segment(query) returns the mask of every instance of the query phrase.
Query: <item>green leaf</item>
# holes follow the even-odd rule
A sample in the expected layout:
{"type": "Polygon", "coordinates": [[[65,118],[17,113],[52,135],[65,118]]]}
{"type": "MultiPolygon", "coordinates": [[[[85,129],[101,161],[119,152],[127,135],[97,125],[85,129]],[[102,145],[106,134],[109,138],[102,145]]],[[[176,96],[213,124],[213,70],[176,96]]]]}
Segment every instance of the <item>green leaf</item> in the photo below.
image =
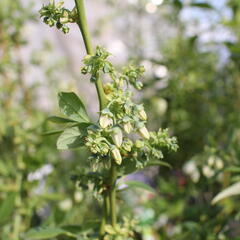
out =
{"type": "Polygon", "coordinates": [[[149,166],[164,166],[169,168],[172,169],[172,167],[169,163],[162,161],[151,161],[146,165],[149,166]]]}
{"type": "Polygon", "coordinates": [[[205,8],[209,9],[213,9],[213,6],[208,3],[191,3],[190,6],[195,7],[205,8]]]}
{"type": "Polygon", "coordinates": [[[63,132],[64,130],[65,129],[61,129],[57,130],[53,130],[49,131],[43,133],[42,136],[47,136],[59,134],[63,132]]]}
{"type": "Polygon", "coordinates": [[[76,94],[72,92],[61,92],[58,94],[59,102],[59,106],[62,113],[70,118],[71,120],[79,122],[89,122],[89,118],[85,109],[85,106],[76,94]]]}
{"type": "Polygon", "coordinates": [[[234,184],[224,190],[215,196],[212,201],[212,204],[214,204],[218,202],[223,199],[227,198],[231,196],[238,195],[240,194],[240,182],[238,182],[234,184]]]}
{"type": "Polygon", "coordinates": [[[156,194],[155,188],[154,190],[151,186],[150,186],[142,182],[136,181],[128,181],[123,183],[125,184],[130,188],[140,188],[150,192],[156,194]]]}
{"type": "Polygon", "coordinates": [[[60,228],[50,227],[45,227],[43,228],[34,228],[28,231],[25,235],[25,236],[27,239],[36,240],[48,239],[56,237],[60,235],[76,236],[71,233],[65,230],[60,228]]]}
{"type": "Polygon", "coordinates": [[[52,121],[50,122],[62,124],[64,123],[74,122],[76,122],[70,119],[60,117],[56,116],[50,116],[52,117],[48,117],[47,120],[48,121],[52,121]]]}
{"type": "Polygon", "coordinates": [[[59,137],[57,141],[57,148],[61,150],[76,148],[84,145],[84,137],[86,134],[86,130],[89,125],[88,123],[82,123],[75,127],[67,128],[66,128],[62,134],[59,137]]]}
{"type": "Polygon", "coordinates": [[[240,167],[236,166],[232,166],[227,168],[226,167],[226,171],[236,173],[240,173],[240,167]]]}
{"type": "Polygon", "coordinates": [[[10,217],[13,212],[14,209],[15,197],[16,196],[15,193],[10,193],[8,196],[3,202],[0,206],[0,224],[1,224],[7,221],[10,217]]]}
{"type": "Polygon", "coordinates": [[[72,233],[77,234],[81,233],[83,230],[82,226],[80,225],[68,225],[60,227],[64,230],[72,233]]]}

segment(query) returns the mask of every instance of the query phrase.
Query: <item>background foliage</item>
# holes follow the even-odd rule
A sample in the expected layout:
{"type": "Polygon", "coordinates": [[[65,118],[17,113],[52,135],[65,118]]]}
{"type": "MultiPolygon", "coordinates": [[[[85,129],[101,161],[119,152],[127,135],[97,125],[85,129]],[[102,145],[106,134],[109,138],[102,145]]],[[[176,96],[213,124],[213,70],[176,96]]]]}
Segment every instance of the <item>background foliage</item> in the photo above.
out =
{"type": "MultiPolygon", "coordinates": [[[[240,4],[238,0],[222,1],[182,1],[178,0],[152,1],[141,0],[131,1],[109,1],[101,2],[110,13],[100,17],[92,29],[97,39],[104,37],[111,27],[118,33],[109,36],[110,48],[117,44],[117,48],[124,46],[126,58],[130,61],[145,65],[144,94],[135,97],[143,99],[146,107],[151,114],[149,128],[153,129],[158,126],[167,127],[178,138],[179,148],[178,153],[167,156],[167,160],[173,168],[150,168],[142,173],[128,178],[145,182],[155,189],[155,193],[134,189],[120,193],[119,212],[129,214],[129,210],[139,221],[143,239],[205,239],[238,239],[240,235],[238,197],[227,198],[216,205],[210,205],[215,195],[233,183],[239,181],[239,148],[240,134],[239,130],[240,82],[240,38],[239,34],[240,16],[240,4]]],[[[37,50],[30,47],[34,44],[27,38],[23,30],[29,23],[38,28],[39,15],[29,3],[22,4],[20,0],[13,1],[5,0],[0,2],[0,184],[0,239],[37,239],[29,229],[35,227],[52,226],[52,231],[42,234],[49,234],[54,239],[69,239],[74,238],[65,233],[70,229],[87,234],[89,228],[96,226],[95,216],[100,214],[99,203],[86,192],[74,185],[70,178],[74,171],[83,169],[87,154],[84,150],[57,152],[55,145],[55,137],[41,136],[51,128],[45,121],[50,112],[55,112],[56,93],[60,88],[66,90],[80,88],[85,84],[72,69],[71,59],[64,53],[60,58],[50,59],[55,47],[45,40],[37,50]],[[31,73],[29,69],[40,74],[45,81],[35,82],[36,75],[31,73]],[[47,110],[41,106],[45,100],[50,106],[47,110]],[[42,94],[47,87],[49,95],[42,94]]],[[[88,106],[94,108],[95,102],[87,102],[88,106]]],[[[121,59],[116,60],[121,68],[121,59]]]]}

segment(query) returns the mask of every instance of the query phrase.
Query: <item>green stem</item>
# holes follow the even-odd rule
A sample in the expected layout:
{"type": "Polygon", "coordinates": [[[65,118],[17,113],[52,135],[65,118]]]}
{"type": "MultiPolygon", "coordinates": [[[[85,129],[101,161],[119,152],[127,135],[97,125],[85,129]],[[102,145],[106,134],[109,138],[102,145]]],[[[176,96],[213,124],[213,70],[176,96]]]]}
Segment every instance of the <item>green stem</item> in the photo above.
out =
{"type": "Polygon", "coordinates": [[[94,53],[93,47],[92,47],[90,35],[88,29],[87,21],[86,17],[84,4],[84,0],[75,0],[75,3],[77,8],[78,18],[78,22],[77,22],[79,26],[83,38],[87,53],[90,55],[93,55],[94,53]]]}
{"type": "Polygon", "coordinates": [[[104,194],[103,199],[103,216],[101,222],[100,230],[99,233],[100,237],[103,237],[105,232],[105,226],[107,222],[109,210],[109,199],[107,194],[104,194]]]}
{"type": "Polygon", "coordinates": [[[116,163],[112,160],[110,172],[110,183],[111,187],[110,192],[110,208],[111,224],[115,229],[117,221],[116,212],[116,186],[117,174],[116,163]]]}
{"type": "MultiPolygon", "coordinates": [[[[100,239],[101,239],[105,232],[104,228],[110,211],[111,213],[111,223],[114,228],[116,225],[116,192],[115,188],[116,176],[117,175],[116,170],[116,166],[114,162],[112,162],[112,165],[110,173],[111,177],[111,187],[110,192],[105,195],[104,198],[103,211],[103,215],[100,230],[100,239]]],[[[75,0],[75,2],[77,10],[78,18],[77,23],[81,31],[84,42],[86,48],[87,54],[91,55],[95,54],[92,46],[91,41],[90,35],[88,29],[87,22],[84,5],[84,0],[75,0]]],[[[95,83],[99,101],[100,111],[107,106],[107,100],[104,92],[102,83],[99,77],[98,77],[95,83]]]]}
{"type": "MultiPolygon", "coordinates": [[[[75,0],[75,3],[77,8],[78,18],[77,23],[81,31],[84,42],[86,48],[87,54],[92,55],[94,54],[94,51],[91,42],[90,34],[89,34],[87,22],[84,5],[84,0],[75,0]]],[[[105,108],[107,104],[107,100],[104,92],[102,83],[98,76],[95,84],[98,95],[99,103],[100,107],[100,111],[104,108],[105,108]]]]}

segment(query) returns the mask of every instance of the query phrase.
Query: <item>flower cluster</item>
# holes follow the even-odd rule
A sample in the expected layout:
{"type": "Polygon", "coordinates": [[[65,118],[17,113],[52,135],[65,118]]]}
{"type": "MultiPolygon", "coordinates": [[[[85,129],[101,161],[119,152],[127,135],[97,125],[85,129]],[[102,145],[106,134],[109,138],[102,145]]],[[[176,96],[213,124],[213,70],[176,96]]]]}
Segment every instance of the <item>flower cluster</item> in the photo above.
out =
{"type": "Polygon", "coordinates": [[[39,12],[40,13],[40,17],[43,18],[44,23],[45,23],[51,27],[55,26],[59,29],[65,34],[69,32],[69,27],[65,24],[75,22],[75,10],[73,10],[71,11],[63,7],[64,2],[62,1],[59,2],[55,4],[54,0],[50,0],[50,3],[47,5],[42,7],[39,12]]]}
{"type": "Polygon", "coordinates": [[[171,151],[176,151],[178,147],[176,141],[176,137],[169,137],[168,130],[159,129],[159,132],[149,132],[146,126],[147,116],[143,104],[137,104],[133,102],[133,94],[130,87],[131,85],[138,89],[142,88],[142,84],[138,79],[144,71],[144,67],[138,67],[130,66],[124,68],[122,73],[118,73],[107,59],[110,54],[102,48],[97,47],[96,55],[91,56],[87,56],[84,60],[85,65],[82,69],[82,73],[86,74],[90,72],[92,81],[102,72],[109,75],[112,81],[107,83],[104,87],[104,91],[107,99],[107,105],[100,113],[98,124],[90,125],[87,130],[86,145],[93,155],[89,158],[96,162],[101,163],[105,166],[109,166],[109,160],[114,159],[118,165],[125,165],[133,161],[137,168],[146,166],[150,160],[163,158],[162,150],[165,148],[171,151]]]}
{"type": "Polygon", "coordinates": [[[143,74],[145,71],[144,67],[142,66],[138,67],[131,65],[127,67],[126,66],[123,70],[123,74],[122,77],[135,87],[137,90],[141,90],[143,86],[142,82],[138,80],[143,74]]]}
{"type": "Polygon", "coordinates": [[[95,82],[97,79],[101,71],[104,73],[112,74],[111,75],[113,78],[112,72],[113,74],[113,67],[112,65],[107,59],[110,54],[110,53],[107,52],[102,48],[98,46],[96,49],[96,53],[94,56],[88,55],[85,57],[83,61],[85,65],[81,70],[82,74],[91,74],[91,82],[95,82]]]}
{"type": "Polygon", "coordinates": [[[106,225],[105,228],[106,233],[103,239],[104,240],[132,240],[136,238],[134,229],[135,230],[136,229],[137,221],[134,219],[129,219],[125,217],[123,218],[123,222],[121,225],[117,225],[115,229],[110,225],[106,225]]]}
{"type": "MultiPolygon", "coordinates": [[[[100,112],[97,123],[92,123],[82,102],[74,92],[63,92],[59,93],[59,106],[61,111],[67,118],[53,116],[47,119],[53,122],[61,124],[66,123],[68,127],[55,131],[49,134],[61,133],[57,141],[57,145],[58,149],[68,149],[85,146],[90,151],[90,155],[88,159],[91,167],[94,172],[101,172],[106,171],[111,167],[113,160],[118,167],[118,176],[131,173],[146,166],[153,165],[168,165],[167,163],[159,160],[163,159],[164,150],[171,151],[176,151],[178,147],[176,138],[169,136],[168,129],[160,129],[156,132],[148,131],[147,124],[148,117],[142,104],[134,103],[133,96],[132,86],[134,87],[142,85],[138,79],[144,71],[142,67],[125,67],[122,73],[117,72],[112,65],[107,59],[110,54],[100,47],[98,47],[95,55],[87,56],[84,60],[85,66],[81,69],[84,74],[90,73],[93,81],[94,76],[98,78],[102,74],[106,74],[111,80],[106,83],[103,87],[104,93],[106,99],[104,107],[100,112]]],[[[96,177],[91,175],[84,178],[88,183],[94,184],[95,192],[101,193],[108,189],[107,185],[101,184],[96,177]]]]}

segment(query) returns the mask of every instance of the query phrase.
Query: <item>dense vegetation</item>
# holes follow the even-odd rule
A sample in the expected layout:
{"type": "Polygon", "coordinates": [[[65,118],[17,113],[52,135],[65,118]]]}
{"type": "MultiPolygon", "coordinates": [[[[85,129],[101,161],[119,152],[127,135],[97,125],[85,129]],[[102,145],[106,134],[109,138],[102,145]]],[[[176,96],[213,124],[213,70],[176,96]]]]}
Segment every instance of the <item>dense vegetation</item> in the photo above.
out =
{"type": "MultiPolygon", "coordinates": [[[[98,238],[111,239],[167,239],[186,240],[239,239],[240,218],[238,204],[239,187],[239,147],[240,65],[240,4],[238,0],[232,0],[220,2],[167,0],[163,1],[95,1],[110,13],[98,17],[95,25],[91,26],[94,48],[87,49],[89,55],[81,62],[85,52],[83,45],[78,60],[78,72],[73,71],[73,63],[66,52],[60,58],[55,52],[57,46],[47,40],[39,41],[37,50],[29,34],[28,29],[40,28],[40,14],[45,23],[56,26],[70,47],[69,35],[76,30],[72,25],[77,21],[77,9],[68,9],[58,1],[46,3],[40,12],[28,2],[5,0],[0,2],[0,196],[0,239],[93,239],[98,238]],[[98,106],[97,101],[86,102],[79,115],[69,114],[63,102],[70,100],[71,104],[79,103],[82,107],[82,102],[76,95],[84,96],[82,89],[94,89],[94,84],[88,82],[88,76],[94,83],[100,72],[107,76],[105,80],[109,82],[104,88],[107,100],[100,101],[100,128],[96,127],[98,106]],[[116,216],[107,211],[105,220],[102,208],[113,188],[100,188],[110,181],[113,186],[116,180],[108,179],[108,171],[113,159],[117,165],[118,177],[148,167],[142,171],[129,175],[118,183],[116,216]],[[111,57],[108,53],[108,44],[104,42],[104,37],[109,28],[116,34],[108,37],[113,44],[115,36],[124,46],[126,63],[122,64],[121,51],[111,57]],[[87,142],[67,142],[62,135],[57,139],[66,122],[68,127],[64,132],[74,131],[73,135],[79,137],[79,131],[87,138],[87,142]],[[122,138],[122,132],[140,131],[143,138],[135,144],[135,138],[122,138]],[[62,92],[58,95],[60,110],[67,116],[48,117],[59,113],[57,107],[57,92],[62,92]],[[122,90],[122,81],[130,86],[131,94],[122,90]],[[89,174],[90,167],[101,170],[101,174],[89,174]],[[147,129],[158,131],[159,127],[170,130],[149,134],[147,129]],[[169,136],[176,136],[179,147],[175,154],[164,149],[177,150],[175,138],[169,136]],[[126,111],[120,112],[125,101],[130,101],[126,111]],[[59,150],[86,145],[77,149],[60,151],[56,149],[56,141],[59,150]],[[100,43],[107,49],[99,47],[95,54],[95,46],[100,43]],[[113,156],[102,164],[107,153],[113,156]],[[105,130],[113,124],[118,126],[110,131],[105,130]],[[106,102],[116,101],[114,105],[106,107],[106,102]],[[49,121],[62,123],[58,128],[49,121]],[[98,144],[93,146],[93,141],[97,140],[98,144]],[[155,158],[160,160],[157,167],[155,158]],[[116,217],[120,228],[116,227],[116,217]],[[48,108],[42,107],[45,101],[48,108]],[[108,59],[114,59],[113,65],[108,59]],[[226,192],[222,191],[232,185],[226,192]],[[140,93],[133,89],[141,89],[140,93]]],[[[88,5],[86,15],[90,17],[97,14],[88,5]]],[[[80,45],[81,35],[78,31],[80,45]]]]}

